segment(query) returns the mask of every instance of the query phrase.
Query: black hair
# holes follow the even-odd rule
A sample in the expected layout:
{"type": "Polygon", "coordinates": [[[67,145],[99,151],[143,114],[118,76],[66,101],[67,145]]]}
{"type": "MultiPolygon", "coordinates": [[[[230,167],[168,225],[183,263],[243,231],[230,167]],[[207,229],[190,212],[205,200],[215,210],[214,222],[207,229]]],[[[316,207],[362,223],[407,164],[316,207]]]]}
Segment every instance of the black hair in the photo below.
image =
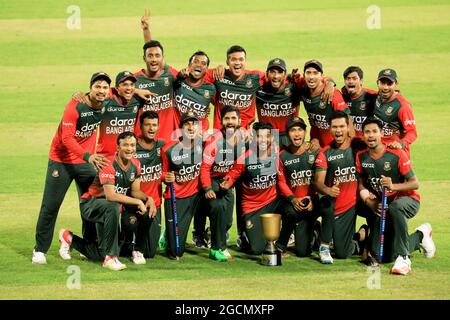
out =
{"type": "Polygon", "coordinates": [[[365,121],[364,121],[362,125],[362,129],[364,130],[365,126],[369,125],[370,124],[376,124],[379,128],[381,131],[383,128],[383,124],[381,120],[372,116],[373,117],[367,117],[365,121]]]}
{"type": "Polygon", "coordinates": [[[338,110],[339,111],[334,111],[329,120],[330,125],[331,124],[332,120],[337,119],[344,118],[346,122],[347,125],[349,125],[349,116],[344,111],[338,110]]]}
{"type": "Polygon", "coordinates": [[[159,122],[159,118],[158,114],[154,111],[151,111],[149,110],[142,113],[139,119],[140,125],[142,125],[145,119],[158,119],[158,123],[159,122]]]}
{"type": "Polygon", "coordinates": [[[120,133],[118,137],[117,138],[117,144],[119,147],[121,140],[122,140],[129,137],[134,137],[136,140],[137,138],[134,132],[129,131],[125,131],[125,132],[120,133]]]}
{"type": "Polygon", "coordinates": [[[233,106],[229,105],[226,105],[221,109],[220,114],[221,120],[226,114],[227,113],[232,112],[236,112],[236,113],[239,119],[240,117],[240,113],[239,109],[233,106]]]}
{"type": "Polygon", "coordinates": [[[228,49],[226,55],[228,60],[228,56],[233,53],[238,52],[244,52],[244,53],[246,57],[246,52],[244,48],[238,45],[234,45],[232,46],[228,49]]]}
{"type": "Polygon", "coordinates": [[[257,132],[264,129],[272,130],[273,128],[272,124],[267,122],[257,122],[253,124],[253,130],[257,132]]]}
{"type": "Polygon", "coordinates": [[[144,57],[146,53],[146,49],[154,47],[158,47],[160,48],[162,53],[164,53],[163,47],[159,41],[155,40],[151,40],[151,41],[145,43],[143,47],[144,57]]]}
{"type": "Polygon", "coordinates": [[[343,74],[343,78],[346,79],[349,74],[353,72],[356,72],[361,80],[363,79],[363,75],[364,75],[363,71],[360,67],[356,66],[348,66],[350,67],[346,68],[343,74]]]}
{"type": "Polygon", "coordinates": [[[210,60],[208,56],[204,51],[199,50],[197,51],[193,54],[192,55],[189,59],[188,63],[190,64],[195,56],[205,56],[207,59],[207,66],[209,66],[210,62],[210,60]]]}

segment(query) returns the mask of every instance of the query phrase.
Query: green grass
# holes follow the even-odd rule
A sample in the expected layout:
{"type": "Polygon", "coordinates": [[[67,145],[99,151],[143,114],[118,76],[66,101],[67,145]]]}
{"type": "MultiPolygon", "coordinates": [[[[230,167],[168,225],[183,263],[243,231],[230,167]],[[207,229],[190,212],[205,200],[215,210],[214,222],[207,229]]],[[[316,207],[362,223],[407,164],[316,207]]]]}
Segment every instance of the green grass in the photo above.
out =
{"type": "MultiPolygon", "coordinates": [[[[49,147],[64,107],[74,92],[88,89],[87,83],[93,71],[104,70],[114,77],[117,72],[127,69],[133,71],[142,68],[142,38],[138,21],[146,6],[142,1],[109,1],[101,7],[90,1],[76,1],[81,10],[81,30],[66,29],[67,7],[72,1],[42,1],[37,4],[31,1],[7,2],[0,0],[0,39],[0,129],[3,134],[0,147],[0,208],[2,215],[0,223],[0,299],[347,299],[450,299],[450,197],[450,142],[447,135],[450,113],[448,109],[450,70],[450,4],[446,1],[382,1],[377,3],[381,8],[382,30],[366,29],[367,8],[371,1],[278,1],[208,1],[151,1],[153,37],[164,44],[166,61],[176,68],[183,68],[192,51],[202,49],[209,53],[213,66],[225,63],[225,51],[231,44],[242,44],[248,51],[248,68],[264,70],[268,60],[276,56],[285,58],[289,68],[301,67],[307,59],[315,57],[323,62],[326,74],[336,79],[338,87],[342,86],[342,71],[350,64],[360,65],[365,70],[365,85],[374,89],[377,72],[384,67],[393,67],[399,72],[401,91],[412,104],[420,135],[412,148],[414,167],[421,184],[421,211],[409,223],[411,231],[426,220],[434,226],[433,234],[438,250],[435,259],[427,260],[418,251],[412,255],[413,273],[404,278],[389,275],[389,264],[381,267],[381,290],[369,290],[366,285],[369,275],[366,268],[354,258],[336,262],[331,266],[321,265],[315,257],[301,259],[291,256],[278,269],[259,266],[257,257],[248,257],[232,249],[235,259],[229,263],[215,263],[208,259],[206,250],[191,249],[179,263],[159,255],[144,266],[135,266],[129,263],[126,271],[115,273],[102,269],[99,264],[81,260],[75,253],[72,262],[60,261],[57,251],[58,243],[56,235],[48,256],[48,266],[33,266],[30,261],[34,240],[34,231],[42,194],[49,147]],[[68,265],[78,265],[81,270],[81,290],[69,290],[66,286],[68,265]]],[[[72,185],[60,211],[56,228],[65,227],[80,232],[80,221],[75,189],[72,185]]],[[[230,239],[233,244],[236,237],[234,225],[230,239]]]]}

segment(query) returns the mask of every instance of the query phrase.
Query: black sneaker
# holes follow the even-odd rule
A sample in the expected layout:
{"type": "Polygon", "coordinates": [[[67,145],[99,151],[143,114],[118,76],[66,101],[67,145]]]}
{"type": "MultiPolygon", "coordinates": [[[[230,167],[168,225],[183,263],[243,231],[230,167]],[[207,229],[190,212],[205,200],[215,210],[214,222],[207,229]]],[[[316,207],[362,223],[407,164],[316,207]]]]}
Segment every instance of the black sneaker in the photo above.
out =
{"type": "Polygon", "coordinates": [[[192,239],[192,243],[193,243],[195,247],[200,248],[208,248],[207,242],[201,237],[197,235],[193,234],[192,239]]]}

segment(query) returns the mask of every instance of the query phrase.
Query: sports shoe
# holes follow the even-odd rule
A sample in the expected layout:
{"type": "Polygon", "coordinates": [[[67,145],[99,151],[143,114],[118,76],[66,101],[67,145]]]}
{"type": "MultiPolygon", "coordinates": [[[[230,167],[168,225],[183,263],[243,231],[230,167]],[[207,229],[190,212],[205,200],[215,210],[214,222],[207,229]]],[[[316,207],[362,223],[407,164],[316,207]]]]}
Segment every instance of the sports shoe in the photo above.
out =
{"type": "Polygon", "coordinates": [[[62,228],[59,232],[59,239],[60,245],[59,254],[63,260],[69,260],[71,259],[70,250],[72,239],[72,234],[69,230],[63,229],[62,228]]]}
{"type": "Polygon", "coordinates": [[[208,246],[205,240],[201,237],[197,235],[193,234],[192,238],[192,242],[194,245],[195,246],[199,248],[207,248],[208,246]]]}
{"type": "Polygon", "coordinates": [[[132,251],[132,260],[134,264],[146,264],[146,259],[145,259],[143,254],[139,251],[132,251]]]}
{"type": "Polygon", "coordinates": [[[106,256],[104,261],[103,263],[103,267],[115,271],[119,271],[125,269],[126,269],[126,265],[121,263],[118,259],[117,256],[106,256]]]}
{"type": "Polygon", "coordinates": [[[295,247],[295,237],[294,233],[291,233],[290,237],[289,238],[287,246],[288,248],[293,247],[295,247]]]}
{"type": "Polygon", "coordinates": [[[236,246],[239,250],[244,251],[244,252],[249,250],[250,247],[248,239],[245,233],[246,232],[239,233],[236,241],[236,246]]]}
{"type": "Polygon", "coordinates": [[[47,264],[46,258],[44,253],[42,252],[37,251],[33,250],[32,259],[32,264],[47,264]]]}
{"type": "Polygon", "coordinates": [[[204,237],[203,237],[206,243],[208,248],[212,247],[211,246],[211,232],[210,227],[207,227],[204,233],[204,237]]]}
{"type": "Polygon", "coordinates": [[[228,257],[223,254],[222,250],[217,250],[210,248],[209,251],[209,258],[210,258],[217,261],[223,262],[228,261],[228,257]]]}
{"type": "Polygon", "coordinates": [[[421,248],[424,250],[424,254],[426,258],[430,258],[434,257],[436,250],[436,248],[433,240],[432,239],[432,228],[430,224],[429,223],[424,223],[414,230],[422,232],[423,236],[422,240],[420,244],[421,248]]]}
{"type": "Polygon", "coordinates": [[[322,243],[319,248],[319,256],[322,264],[331,264],[333,263],[333,259],[331,256],[330,251],[330,247],[327,245],[323,245],[322,243]]]}
{"type": "Polygon", "coordinates": [[[226,249],[222,250],[222,253],[226,256],[228,260],[232,260],[233,258],[229,251],[227,250],[229,249],[226,249]]]}
{"type": "Polygon", "coordinates": [[[395,261],[394,265],[391,270],[392,275],[393,274],[406,275],[411,271],[411,262],[408,256],[398,256],[396,260],[395,261]]]}

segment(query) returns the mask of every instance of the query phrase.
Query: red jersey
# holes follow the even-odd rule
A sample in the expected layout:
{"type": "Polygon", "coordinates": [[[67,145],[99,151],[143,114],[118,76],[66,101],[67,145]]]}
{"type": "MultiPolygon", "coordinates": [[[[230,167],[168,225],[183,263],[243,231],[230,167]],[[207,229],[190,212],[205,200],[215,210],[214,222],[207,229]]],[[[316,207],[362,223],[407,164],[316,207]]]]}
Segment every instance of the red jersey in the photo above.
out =
{"type": "Polygon", "coordinates": [[[65,108],[64,113],[50,147],[49,158],[54,161],[62,163],[73,164],[79,164],[87,162],[90,155],[95,152],[96,136],[97,129],[105,111],[104,105],[99,109],[94,109],[87,105],[72,99],[65,108]]]}

